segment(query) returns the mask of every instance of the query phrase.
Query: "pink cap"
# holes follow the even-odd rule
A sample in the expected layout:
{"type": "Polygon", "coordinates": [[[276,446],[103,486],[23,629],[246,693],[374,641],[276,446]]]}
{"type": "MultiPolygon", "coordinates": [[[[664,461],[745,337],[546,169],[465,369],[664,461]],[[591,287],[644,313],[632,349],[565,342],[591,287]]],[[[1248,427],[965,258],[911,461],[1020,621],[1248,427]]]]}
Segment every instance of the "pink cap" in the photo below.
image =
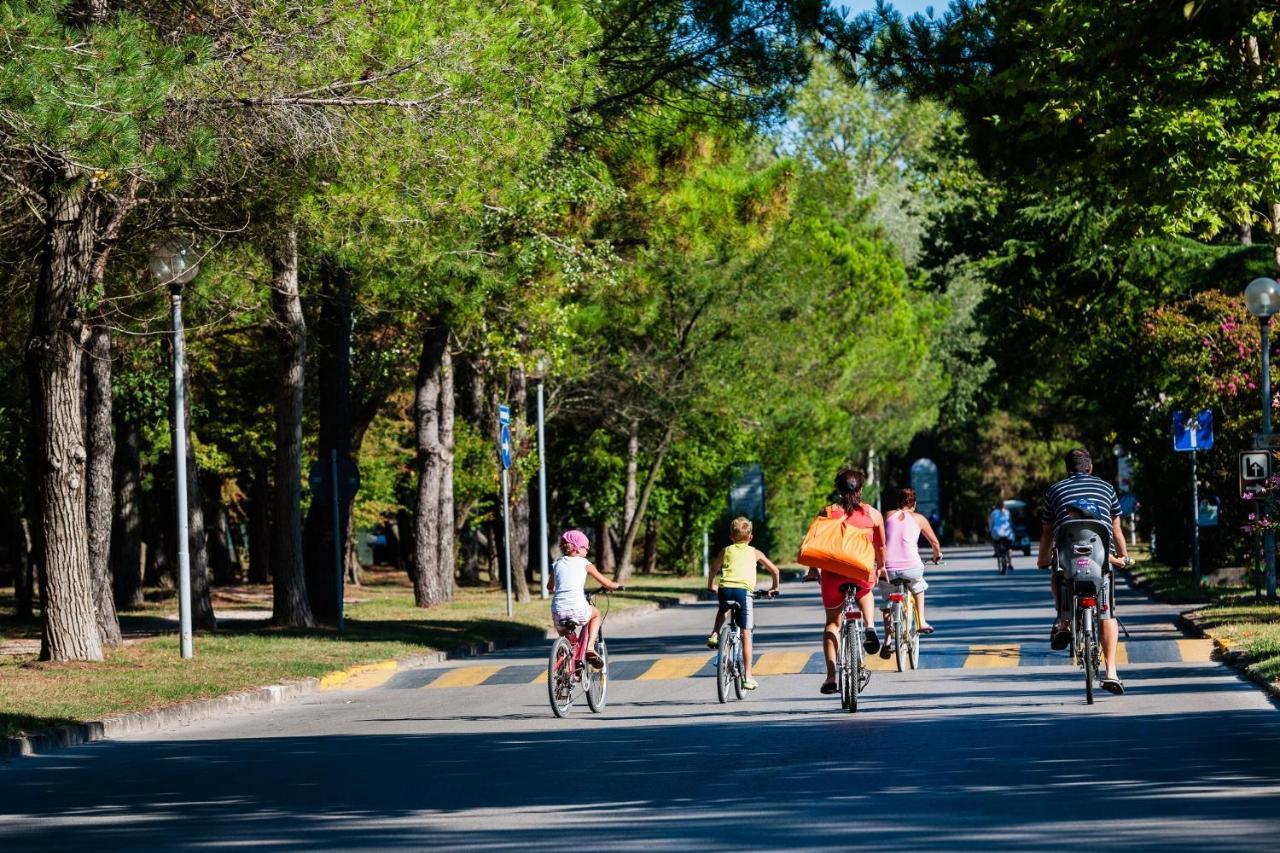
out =
{"type": "Polygon", "coordinates": [[[562,550],[576,550],[589,548],[589,541],[586,535],[580,531],[575,529],[571,529],[563,533],[560,539],[562,550]]]}

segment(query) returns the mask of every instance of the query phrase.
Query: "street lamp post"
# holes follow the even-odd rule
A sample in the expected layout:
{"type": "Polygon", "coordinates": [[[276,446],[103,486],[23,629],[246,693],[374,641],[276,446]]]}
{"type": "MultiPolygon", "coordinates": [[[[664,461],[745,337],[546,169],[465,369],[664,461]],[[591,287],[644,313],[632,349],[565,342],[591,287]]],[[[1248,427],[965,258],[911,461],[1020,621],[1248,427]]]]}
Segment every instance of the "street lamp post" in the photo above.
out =
{"type": "MultiPolygon", "coordinates": [[[[1269,325],[1271,316],[1280,311],[1280,285],[1273,279],[1264,277],[1253,280],[1247,287],[1244,294],[1246,305],[1250,313],[1259,319],[1260,326],[1262,371],[1261,383],[1262,389],[1262,434],[1268,437],[1272,431],[1272,420],[1271,415],[1272,399],[1270,377],[1270,352],[1269,325]]],[[[1276,543],[1274,531],[1268,530],[1264,537],[1264,556],[1266,568],[1266,580],[1268,600],[1276,600],[1276,543]]]]}
{"type": "Polygon", "coordinates": [[[169,286],[173,329],[174,385],[172,424],[174,432],[173,440],[177,529],[177,543],[181,658],[192,658],[192,621],[187,494],[184,351],[184,336],[182,318],[182,286],[195,278],[199,265],[192,246],[170,240],[155,247],[149,260],[150,270],[159,283],[169,286]]]}
{"type": "Polygon", "coordinates": [[[545,600],[548,595],[549,552],[546,471],[545,436],[544,426],[545,414],[544,382],[546,370],[545,360],[540,358],[537,363],[537,387],[536,391],[537,413],[537,438],[539,463],[538,474],[539,498],[539,556],[540,578],[540,597],[545,600]]]}

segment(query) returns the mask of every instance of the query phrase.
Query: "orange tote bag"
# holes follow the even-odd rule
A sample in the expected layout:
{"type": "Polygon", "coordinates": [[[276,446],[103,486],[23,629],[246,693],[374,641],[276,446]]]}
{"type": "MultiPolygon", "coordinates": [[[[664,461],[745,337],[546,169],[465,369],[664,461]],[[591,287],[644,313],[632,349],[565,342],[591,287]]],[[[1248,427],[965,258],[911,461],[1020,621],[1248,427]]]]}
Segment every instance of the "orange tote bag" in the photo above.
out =
{"type": "Polygon", "coordinates": [[[869,530],[846,524],[843,518],[818,517],[812,523],[801,546],[798,561],[802,565],[827,571],[858,581],[867,582],[874,578],[875,553],[869,530]]]}

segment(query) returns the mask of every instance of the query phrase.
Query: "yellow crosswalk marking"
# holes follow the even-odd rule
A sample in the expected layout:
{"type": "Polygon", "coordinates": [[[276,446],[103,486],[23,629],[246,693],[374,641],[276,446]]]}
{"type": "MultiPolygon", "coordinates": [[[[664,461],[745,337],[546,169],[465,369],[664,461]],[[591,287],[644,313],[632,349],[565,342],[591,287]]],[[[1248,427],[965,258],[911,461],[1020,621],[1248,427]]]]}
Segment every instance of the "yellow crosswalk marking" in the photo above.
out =
{"type": "Polygon", "coordinates": [[[811,656],[811,652],[771,652],[762,654],[753,666],[753,675],[784,675],[801,673],[811,656]]]}
{"type": "Polygon", "coordinates": [[[976,645],[969,646],[969,652],[963,665],[964,668],[997,668],[1018,667],[1020,658],[1020,644],[1002,645],[976,645]]]}
{"type": "Polygon", "coordinates": [[[322,689],[363,690],[379,686],[394,676],[398,666],[395,661],[389,660],[376,663],[358,666],[339,672],[324,676],[319,683],[322,689]]]}
{"type": "Polygon", "coordinates": [[[544,667],[534,678],[529,684],[540,684],[545,685],[547,682],[547,671],[544,667]]]}
{"type": "Polygon", "coordinates": [[[1177,641],[1181,660],[1185,662],[1211,662],[1214,649],[1213,641],[1208,639],[1178,639],[1177,641]]]}
{"type": "Polygon", "coordinates": [[[496,665],[484,665],[482,666],[473,666],[459,667],[448,671],[427,685],[428,688],[464,687],[477,686],[504,667],[496,665]]]}
{"type": "Polygon", "coordinates": [[[1129,663],[1126,643],[1122,642],[1117,643],[1116,658],[1116,662],[1117,666],[1121,665],[1125,665],[1129,663]]]}
{"type": "Polygon", "coordinates": [[[864,662],[867,669],[871,671],[897,671],[896,657],[892,656],[888,659],[882,659],[877,652],[876,654],[866,654],[864,657],[864,662]]]}
{"type": "MultiPolygon", "coordinates": [[[[702,655],[668,657],[655,660],[651,667],[639,676],[637,680],[654,680],[677,679],[690,677],[700,670],[709,659],[709,655],[702,655]]],[[[545,672],[542,677],[545,681],[545,672]]]]}

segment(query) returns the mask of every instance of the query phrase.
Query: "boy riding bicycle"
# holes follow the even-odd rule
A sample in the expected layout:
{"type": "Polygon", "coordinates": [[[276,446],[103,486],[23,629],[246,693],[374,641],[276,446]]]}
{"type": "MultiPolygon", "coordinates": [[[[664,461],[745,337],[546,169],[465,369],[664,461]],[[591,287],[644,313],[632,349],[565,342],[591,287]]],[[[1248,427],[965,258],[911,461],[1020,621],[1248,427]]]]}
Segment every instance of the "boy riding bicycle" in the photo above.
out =
{"type": "Polygon", "coordinates": [[[734,613],[734,619],[742,634],[744,669],[743,689],[754,690],[759,685],[752,677],[752,659],[753,597],[759,564],[763,564],[774,580],[769,595],[777,595],[781,573],[763,552],[750,546],[752,535],[752,522],[743,516],[732,521],[730,528],[731,544],[722,549],[711,562],[707,588],[711,592],[718,592],[719,605],[713,630],[706,643],[710,649],[718,646],[718,634],[724,622],[728,603],[732,602],[738,605],[734,613]]]}

